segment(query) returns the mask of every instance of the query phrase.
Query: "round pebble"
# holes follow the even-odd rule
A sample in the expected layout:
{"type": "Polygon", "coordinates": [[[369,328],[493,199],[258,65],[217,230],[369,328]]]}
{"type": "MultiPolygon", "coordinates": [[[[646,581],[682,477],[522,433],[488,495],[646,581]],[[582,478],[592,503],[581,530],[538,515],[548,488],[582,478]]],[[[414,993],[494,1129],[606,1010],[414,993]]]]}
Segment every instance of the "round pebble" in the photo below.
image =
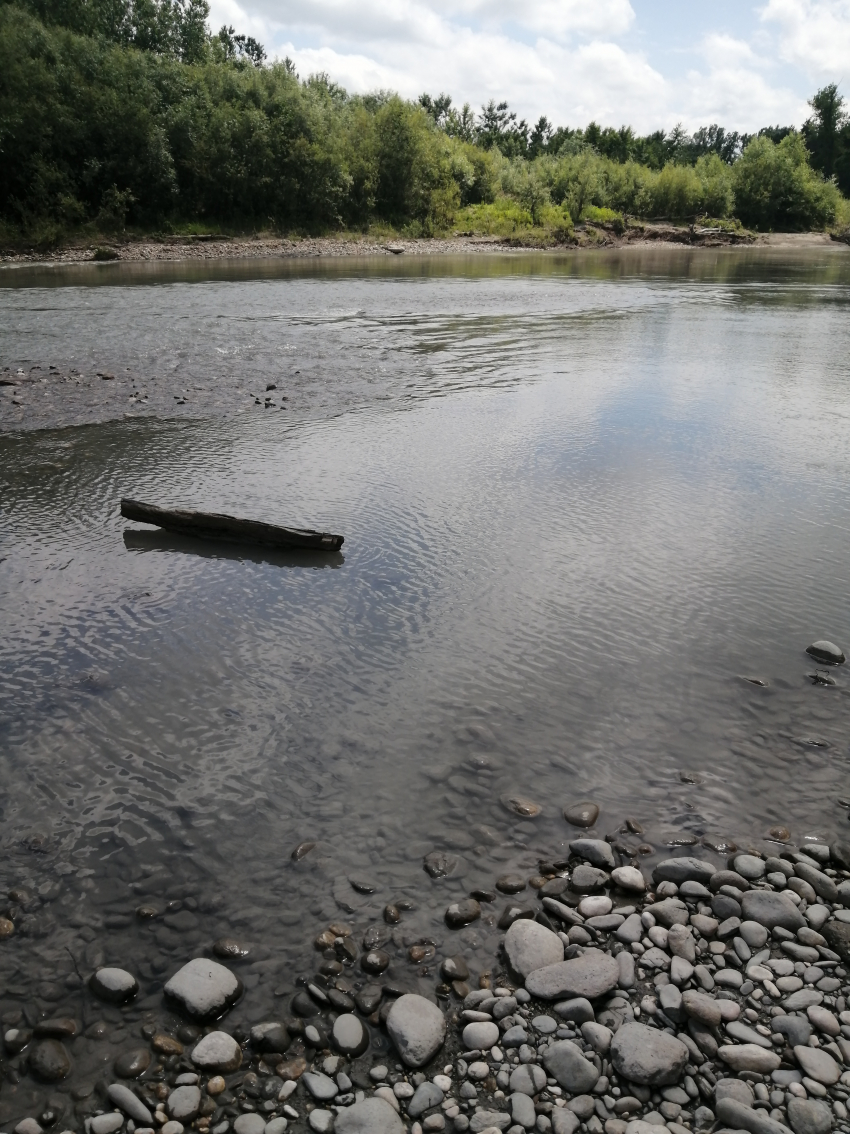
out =
{"type": "Polygon", "coordinates": [[[570,806],[564,809],[564,819],[573,826],[584,828],[592,827],[597,821],[599,814],[599,806],[592,802],[584,801],[570,806]]]}
{"type": "Polygon", "coordinates": [[[119,968],[106,967],[97,970],[90,978],[89,986],[96,997],[104,1001],[117,1004],[124,1003],[133,998],[139,990],[138,981],[128,972],[119,968]]]}

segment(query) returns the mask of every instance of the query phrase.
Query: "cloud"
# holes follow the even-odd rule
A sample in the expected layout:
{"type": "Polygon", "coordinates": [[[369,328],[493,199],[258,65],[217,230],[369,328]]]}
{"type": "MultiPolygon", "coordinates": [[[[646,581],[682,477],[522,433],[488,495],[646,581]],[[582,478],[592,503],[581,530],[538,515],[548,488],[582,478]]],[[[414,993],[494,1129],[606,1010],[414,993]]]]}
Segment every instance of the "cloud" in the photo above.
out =
{"type": "Polygon", "coordinates": [[[812,79],[824,81],[838,81],[850,78],[850,0],[770,0],[761,12],[761,19],[768,24],[775,24],[779,30],[779,49],[781,58],[799,67],[812,79]]]}

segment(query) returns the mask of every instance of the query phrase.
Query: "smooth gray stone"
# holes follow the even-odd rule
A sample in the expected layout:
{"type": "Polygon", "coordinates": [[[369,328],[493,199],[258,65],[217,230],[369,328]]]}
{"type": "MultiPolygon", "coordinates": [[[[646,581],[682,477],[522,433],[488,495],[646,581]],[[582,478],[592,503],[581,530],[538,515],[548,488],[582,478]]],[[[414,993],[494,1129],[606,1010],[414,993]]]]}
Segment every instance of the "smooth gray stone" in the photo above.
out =
{"type": "Polygon", "coordinates": [[[754,1095],[752,1089],[746,1081],[735,1078],[724,1078],[717,1081],[715,1088],[715,1103],[723,1099],[731,1098],[745,1106],[751,1107],[754,1101],[754,1095]]]}
{"type": "Polygon", "coordinates": [[[827,941],[829,948],[837,954],[846,962],[850,962],[850,924],[840,920],[830,920],[823,925],[822,932],[827,941]]]}
{"type": "Polygon", "coordinates": [[[563,811],[565,820],[572,825],[585,828],[589,828],[595,824],[599,814],[599,806],[590,801],[584,801],[570,806],[563,811]]]}
{"type": "Polygon", "coordinates": [[[605,871],[598,868],[582,864],[576,867],[572,872],[570,883],[571,889],[577,893],[588,893],[601,888],[609,882],[609,876],[605,871]]]}
{"type": "Polygon", "coordinates": [[[625,990],[633,988],[635,984],[635,958],[633,954],[623,949],[616,957],[619,971],[618,987],[625,990]]]}
{"type": "Polygon", "coordinates": [[[739,932],[744,941],[753,949],[760,949],[764,947],[767,942],[769,935],[766,928],[757,922],[753,921],[743,921],[739,929],[739,932]]]}
{"type": "Polygon", "coordinates": [[[787,1111],[790,1125],[795,1134],[829,1134],[833,1126],[833,1114],[831,1108],[823,1102],[811,1099],[792,1098],[787,1105],[787,1111]]]}
{"type": "Polygon", "coordinates": [[[90,1122],[90,1129],[93,1134],[114,1134],[124,1125],[124,1115],[113,1112],[99,1115],[93,1117],[90,1122]]]}
{"type": "Polygon", "coordinates": [[[800,1071],[796,1070],[776,1070],[771,1073],[771,1081],[781,1087],[787,1087],[792,1083],[798,1083],[802,1081],[802,1075],[800,1071]]]}
{"type": "Polygon", "coordinates": [[[806,652],[817,660],[823,661],[832,664],[841,664],[846,660],[843,650],[833,643],[827,640],[819,640],[807,647],[806,652]]]}
{"type": "Polygon", "coordinates": [[[404,1134],[404,1126],[398,1114],[390,1104],[379,1097],[372,1097],[345,1108],[340,1108],[334,1123],[334,1134],[404,1134]]]}
{"type": "Polygon", "coordinates": [[[502,1046],[506,1048],[513,1048],[520,1047],[528,1041],[528,1035],[523,1025],[514,1025],[505,1032],[503,1034],[500,1041],[502,1046]]]}
{"type": "Polygon", "coordinates": [[[646,882],[641,871],[635,867],[627,866],[615,867],[612,873],[612,879],[617,887],[628,892],[635,893],[643,893],[646,889],[646,882]]]}
{"type": "Polygon", "coordinates": [[[756,922],[770,930],[779,927],[795,933],[806,924],[805,919],[794,904],[780,893],[762,890],[750,890],[742,895],[741,904],[745,920],[751,920],[756,922]]]}
{"type": "Polygon", "coordinates": [[[149,1127],[153,1125],[153,1117],[147,1106],[142,1102],[134,1092],[122,1084],[113,1084],[108,1087],[107,1092],[109,1100],[137,1123],[149,1127]]]}
{"type": "Polygon", "coordinates": [[[620,972],[616,959],[596,949],[587,949],[581,956],[536,970],[526,979],[525,986],[533,996],[549,1000],[565,996],[583,997],[589,999],[594,999],[614,989],[618,983],[620,972]]]}
{"type": "Polygon", "coordinates": [[[536,1125],[537,1117],[533,1100],[527,1094],[517,1093],[510,1096],[508,1100],[513,1121],[529,1131],[536,1125]]]}
{"type": "Polygon", "coordinates": [[[823,999],[823,994],[813,989],[808,988],[804,988],[792,993],[783,1000],[783,1007],[789,1012],[804,1010],[811,1006],[816,1005],[821,1003],[823,999]]]}
{"type": "Polygon", "coordinates": [[[166,1103],[166,1107],[169,1117],[186,1125],[192,1121],[198,1113],[201,1102],[201,1092],[197,1086],[187,1085],[175,1088],[168,1096],[166,1103]]]}
{"type": "Polygon", "coordinates": [[[564,1019],[577,1023],[595,1020],[594,1010],[589,1000],[584,997],[573,998],[554,1005],[554,1011],[564,1019]]]}
{"type": "Polygon", "coordinates": [[[615,1034],[611,1047],[611,1061],[616,1071],[631,1082],[650,1087],[664,1086],[678,1082],[688,1061],[688,1049],[680,1040],[668,1034],[637,1023],[626,1023],[615,1034]]]}
{"type": "Polygon", "coordinates": [[[744,854],[740,854],[734,860],[733,869],[745,879],[751,882],[762,878],[766,872],[766,864],[762,859],[754,855],[744,854]]]}
{"type": "Polygon", "coordinates": [[[742,1043],[750,1043],[767,1049],[772,1051],[773,1046],[770,1040],[745,1024],[740,1020],[735,1020],[726,1023],[725,1028],[728,1035],[742,1043]]]}
{"type": "Polygon", "coordinates": [[[572,853],[589,862],[594,866],[613,871],[616,865],[612,848],[610,844],[603,840],[586,838],[571,841],[569,846],[572,853]]]}
{"type": "Polygon", "coordinates": [[[642,924],[640,914],[636,913],[629,915],[625,920],[615,931],[614,936],[619,940],[627,944],[631,944],[640,941],[644,934],[645,930],[642,924]]]}
{"type": "Polygon", "coordinates": [[[715,998],[694,990],[686,990],[682,995],[683,1006],[688,1015],[711,1027],[719,1027],[721,1020],[721,1012],[719,1004],[715,998]]]}
{"type": "Polygon", "coordinates": [[[254,1113],[246,1113],[238,1115],[234,1122],[234,1128],[235,1134],[264,1134],[266,1124],[265,1120],[260,1114],[254,1113]]]}
{"type": "Polygon", "coordinates": [[[561,1040],[549,1046],[543,1056],[543,1064],[549,1074],[556,1079],[561,1087],[573,1094],[580,1094],[588,1092],[595,1086],[601,1074],[595,1066],[586,1059],[578,1046],[569,1040],[561,1040]]]}
{"type": "Polygon", "coordinates": [[[653,871],[653,878],[654,882],[668,881],[672,882],[678,886],[687,881],[694,881],[706,883],[717,870],[711,863],[694,857],[679,857],[665,860],[658,864],[653,871]]]}
{"type": "Polygon", "coordinates": [[[428,1062],[442,1045],[445,1039],[446,1025],[442,1011],[430,1001],[416,994],[404,994],[395,1001],[387,1017],[387,1029],[404,1063],[409,1067],[419,1067],[428,1062]]]}
{"type": "Polygon", "coordinates": [[[128,971],[115,967],[104,967],[96,971],[89,980],[89,986],[94,994],[103,1001],[117,1004],[126,1002],[134,996],[138,991],[139,986],[135,978],[128,971]]]}
{"type": "Polygon", "coordinates": [[[830,855],[835,865],[844,870],[850,870],[850,841],[846,840],[836,840],[830,847],[830,855]]]}
{"type": "MultiPolygon", "coordinates": [[[[511,1124],[511,1118],[508,1113],[500,1111],[490,1111],[486,1110],[475,1113],[470,1122],[470,1131],[474,1134],[479,1134],[490,1127],[495,1127],[501,1131],[506,1130],[511,1124]]],[[[337,1134],[340,1132],[337,1127],[337,1134]]]]}
{"type": "Polygon", "coordinates": [[[192,1062],[197,1066],[209,1071],[216,1071],[220,1073],[229,1073],[238,1069],[242,1061],[242,1051],[240,1046],[233,1037],[222,1031],[214,1031],[202,1037],[191,1053],[192,1062]]]}
{"type": "Polygon", "coordinates": [[[537,922],[529,919],[517,919],[507,930],[504,942],[505,949],[512,968],[525,978],[532,972],[563,961],[564,947],[560,938],[553,932],[537,922]]]}
{"type": "Polygon", "coordinates": [[[795,866],[795,874],[809,884],[820,897],[827,901],[832,902],[838,901],[838,892],[836,884],[826,874],[812,866],[798,862],[795,866]]]}
{"type": "Polygon", "coordinates": [[[827,1086],[831,1086],[838,1082],[842,1072],[841,1067],[828,1052],[808,1046],[798,1045],[793,1050],[798,1063],[805,1075],[814,1080],[827,1086]]]}
{"type": "Polygon", "coordinates": [[[728,1097],[722,1099],[715,1105],[717,1121],[723,1123],[734,1129],[746,1130],[753,1134],[790,1134],[789,1128],[775,1120],[770,1118],[764,1110],[757,1110],[744,1105],[732,1098],[728,1097]]]}
{"type": "Polygon", "coordinates": [[[316,1108],[308,1114],[308,1123],[311,1130],[316,1134],[330,1134],[333,1128],[334,1118],[333,1112],[325,1109],[316,1108]]]}
{"type": "Polygon", "coordinates": [[[683,1000],[682,994],[676,984],[663,985],[659,991],[659,1003],[666,1016],[675,1023],[681,1023],[684,1017],[683,1000]]]}
{"type": "Polygon", "coordinates": [[[465,1026],[462,1034],[463,1042],[467,1050],[486,1050],[497,1044],[500,1034],[498,1026],[492,1022],[473,1022],[465,1026]]]}
{"type": "Polygon", "coordinates": [[[761,1074],[767,1074],[777,1069],[781,1061],[779,1054],[753,1044],[722,1045],[718,1050],[718,1056],[735,1071],[751,1071],[761,1074]]]}
{"type": "Polygon", "coordinates": [[[445,1096],[442,1090],[432,1082],[426,1081],[418,1086],[407,1104],[408,1113],[411,1118],[417,1118],[431,1108],[441,1105],[445,1096]]]}
{"type": "Polygon", "coordinates": [[[189,1016],[200,1022],[217,1018],[238,999],[243,990],[242,983],[228,969],[214,961],[203,958],[195,958],[185,965],[165,984],[164,993],[180,1003],[189,1016]]]}
{"type": "Polygon", "coordinates": [[[588,918],[585,924],[591,928],[597,930],[608,933],[619,927],[625,920],[622,915],[611,913],[606,915],[595,915],[588,918]]]}
{"type": "Polygon", "coordinates": [[[552,1111],[550,1116],[552,1124],[552,1134],[574,1134],[580,1124],[580,1120],[577,1114],[566,1108],[556,1108],[552,1111]]]}
{"type": "Polygon", "coordinates": [[[657,923],[668,929],[675,924],[686,925],[689,919],[689,912],[685,904],[677,898],[669,898],[645,907],[655,918],[657,923]]]}
{"type": "Polygon", "coordinates": [[[522,1093],[532,1097],[540,1092],[546,1085],[546,1075],[542,1067],[536,1064],[521,1064],[511,1072],[509,1084],[511,1093],[522,1093]]]}
{"type": "Polygon", "coordinates": [[[312,1097],[318,1101],[329,1101],[338,1095],[338,1088],[333,1079],[321,1072],[304,1072],[300,1079],[312,1097]]]}
{"type": "Polygon", "coordinates": [[[602,1024],[594,1022],[586,1022],[581,1027],[582,1038],[588,1043],[601,1055],[606,1055],[610,1048],[614,1033],[611,1029],[602,1024]]]}
{"type": "Polygon", "coordinates": [[[344,1013],[337,1017],[333,1024],[332,1039],[335,1048],[343,1055],[350,1057],[356,1057],[367,1049],[369,1042],[369,1034],[359,1018],[352,1013],[344,1013]]]}
{"type": "Polygon", "coordinates": [[[29,1067],[35,1077],[44,1082],[56,1082],[66,1077],[72,1068],[70,1058],[63,1044],[59,1040],[49,1038],[39,1042],[33,1049],[29,1056],[29,1067]]]}

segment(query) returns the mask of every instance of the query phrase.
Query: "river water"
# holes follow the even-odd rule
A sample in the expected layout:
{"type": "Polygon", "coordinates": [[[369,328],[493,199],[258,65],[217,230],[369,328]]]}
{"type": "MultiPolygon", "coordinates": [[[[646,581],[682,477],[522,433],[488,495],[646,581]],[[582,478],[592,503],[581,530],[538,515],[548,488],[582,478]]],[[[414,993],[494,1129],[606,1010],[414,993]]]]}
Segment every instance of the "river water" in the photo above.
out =
{"type": "MultiPolygon", "coordinates": [[[[503,901],[484,906],[485,919],[458,933],[444,927],[444,907],[510,869],[531,874],[575,837],[561,810],[586,798],[601,806],[597,835],[613,834],[632,816],[654,856],[703,838],[765,848],[770,827],[784,824],[795,841],[847,832],[849,678],[838,668],[834,686],[814,686],[805,646],[823,637],[850,649],[847,564],[850,553],[850,255],[671,251],[568,257],[519,256],[385,264],[252,264],[7,274],[0,289],[0,357],[72,364],[97,356],[149,378],[175,370],[213,390],[219,372],[292,384],[291,409],[180,419],[158,417],[0,436],[0,734],[3,890],[25,889],[9,906],[18,931],[0,945],[0,1014],[7,1020],[61,1014],[110,1024],[113,1044],[82,1036],[72,1043],[76,1079],[97,1076],[119,1047],[137,1047],[142,1022],[167,1023],[160,986],[174,970],[224,934],[251,950],[236,967],[247,991],[229,1026],[285,1013],[296,978],[315,971],[314,935],[341,918],[361,937],[391,899],[415,904],[395,929],[387,980],[434,993],[436,965],[411,965],[405,947],[422,939],[490,968],[503,901]],[[266,554],[166,537],[120,519],[122,494],[342,533],[340,555],[266,554]],[[143,988],[132,1010],[104,1009],[79,984],[104,961],[132,969],[143,988]],[[448,850],[459,860],[449,878],[429,879],[422,856],[448,850]],[[517,794],[541,805],[537,819],[520,819],[504,802],[517,794]],[[305,839],[317,845],[297,863],[290,854],[305,839]],[[135,918],[141,903],[159,910],[151,922],[135,918]]],[[[0,1122],[58,1096],[14,1071],[0,1094],[0,1122]]]]}

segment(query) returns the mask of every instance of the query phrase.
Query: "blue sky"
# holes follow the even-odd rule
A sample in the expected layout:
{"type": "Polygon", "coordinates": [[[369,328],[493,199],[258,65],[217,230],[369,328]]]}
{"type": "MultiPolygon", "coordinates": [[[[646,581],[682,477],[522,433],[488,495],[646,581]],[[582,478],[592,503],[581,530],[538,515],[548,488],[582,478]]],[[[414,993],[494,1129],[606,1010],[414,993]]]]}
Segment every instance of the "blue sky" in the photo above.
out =
{"type": "Polygon", "coordinates": [[[759,2],[675,3],[669,0],[461,0],[218,0],[212,0],[212,26],[227,22],[262,39],[271,56],[292,56],[302,76],[321,70],[353,92],[389,87],[410,98],[424,91],[450,93],[458,105],[468,100],[475,109],[490,98],[505,99],[529,121],[544,113],[557,124],[581,126],[593,119],[610,126],[629,123],[642,132],[682,122],[689,129],[716,121],[730,129],[752,131],[766,124],[801,124],[807,113],[806,100],[820,86],[834,80],[850,88],[850,0],[763,0],[759,2]]]}

